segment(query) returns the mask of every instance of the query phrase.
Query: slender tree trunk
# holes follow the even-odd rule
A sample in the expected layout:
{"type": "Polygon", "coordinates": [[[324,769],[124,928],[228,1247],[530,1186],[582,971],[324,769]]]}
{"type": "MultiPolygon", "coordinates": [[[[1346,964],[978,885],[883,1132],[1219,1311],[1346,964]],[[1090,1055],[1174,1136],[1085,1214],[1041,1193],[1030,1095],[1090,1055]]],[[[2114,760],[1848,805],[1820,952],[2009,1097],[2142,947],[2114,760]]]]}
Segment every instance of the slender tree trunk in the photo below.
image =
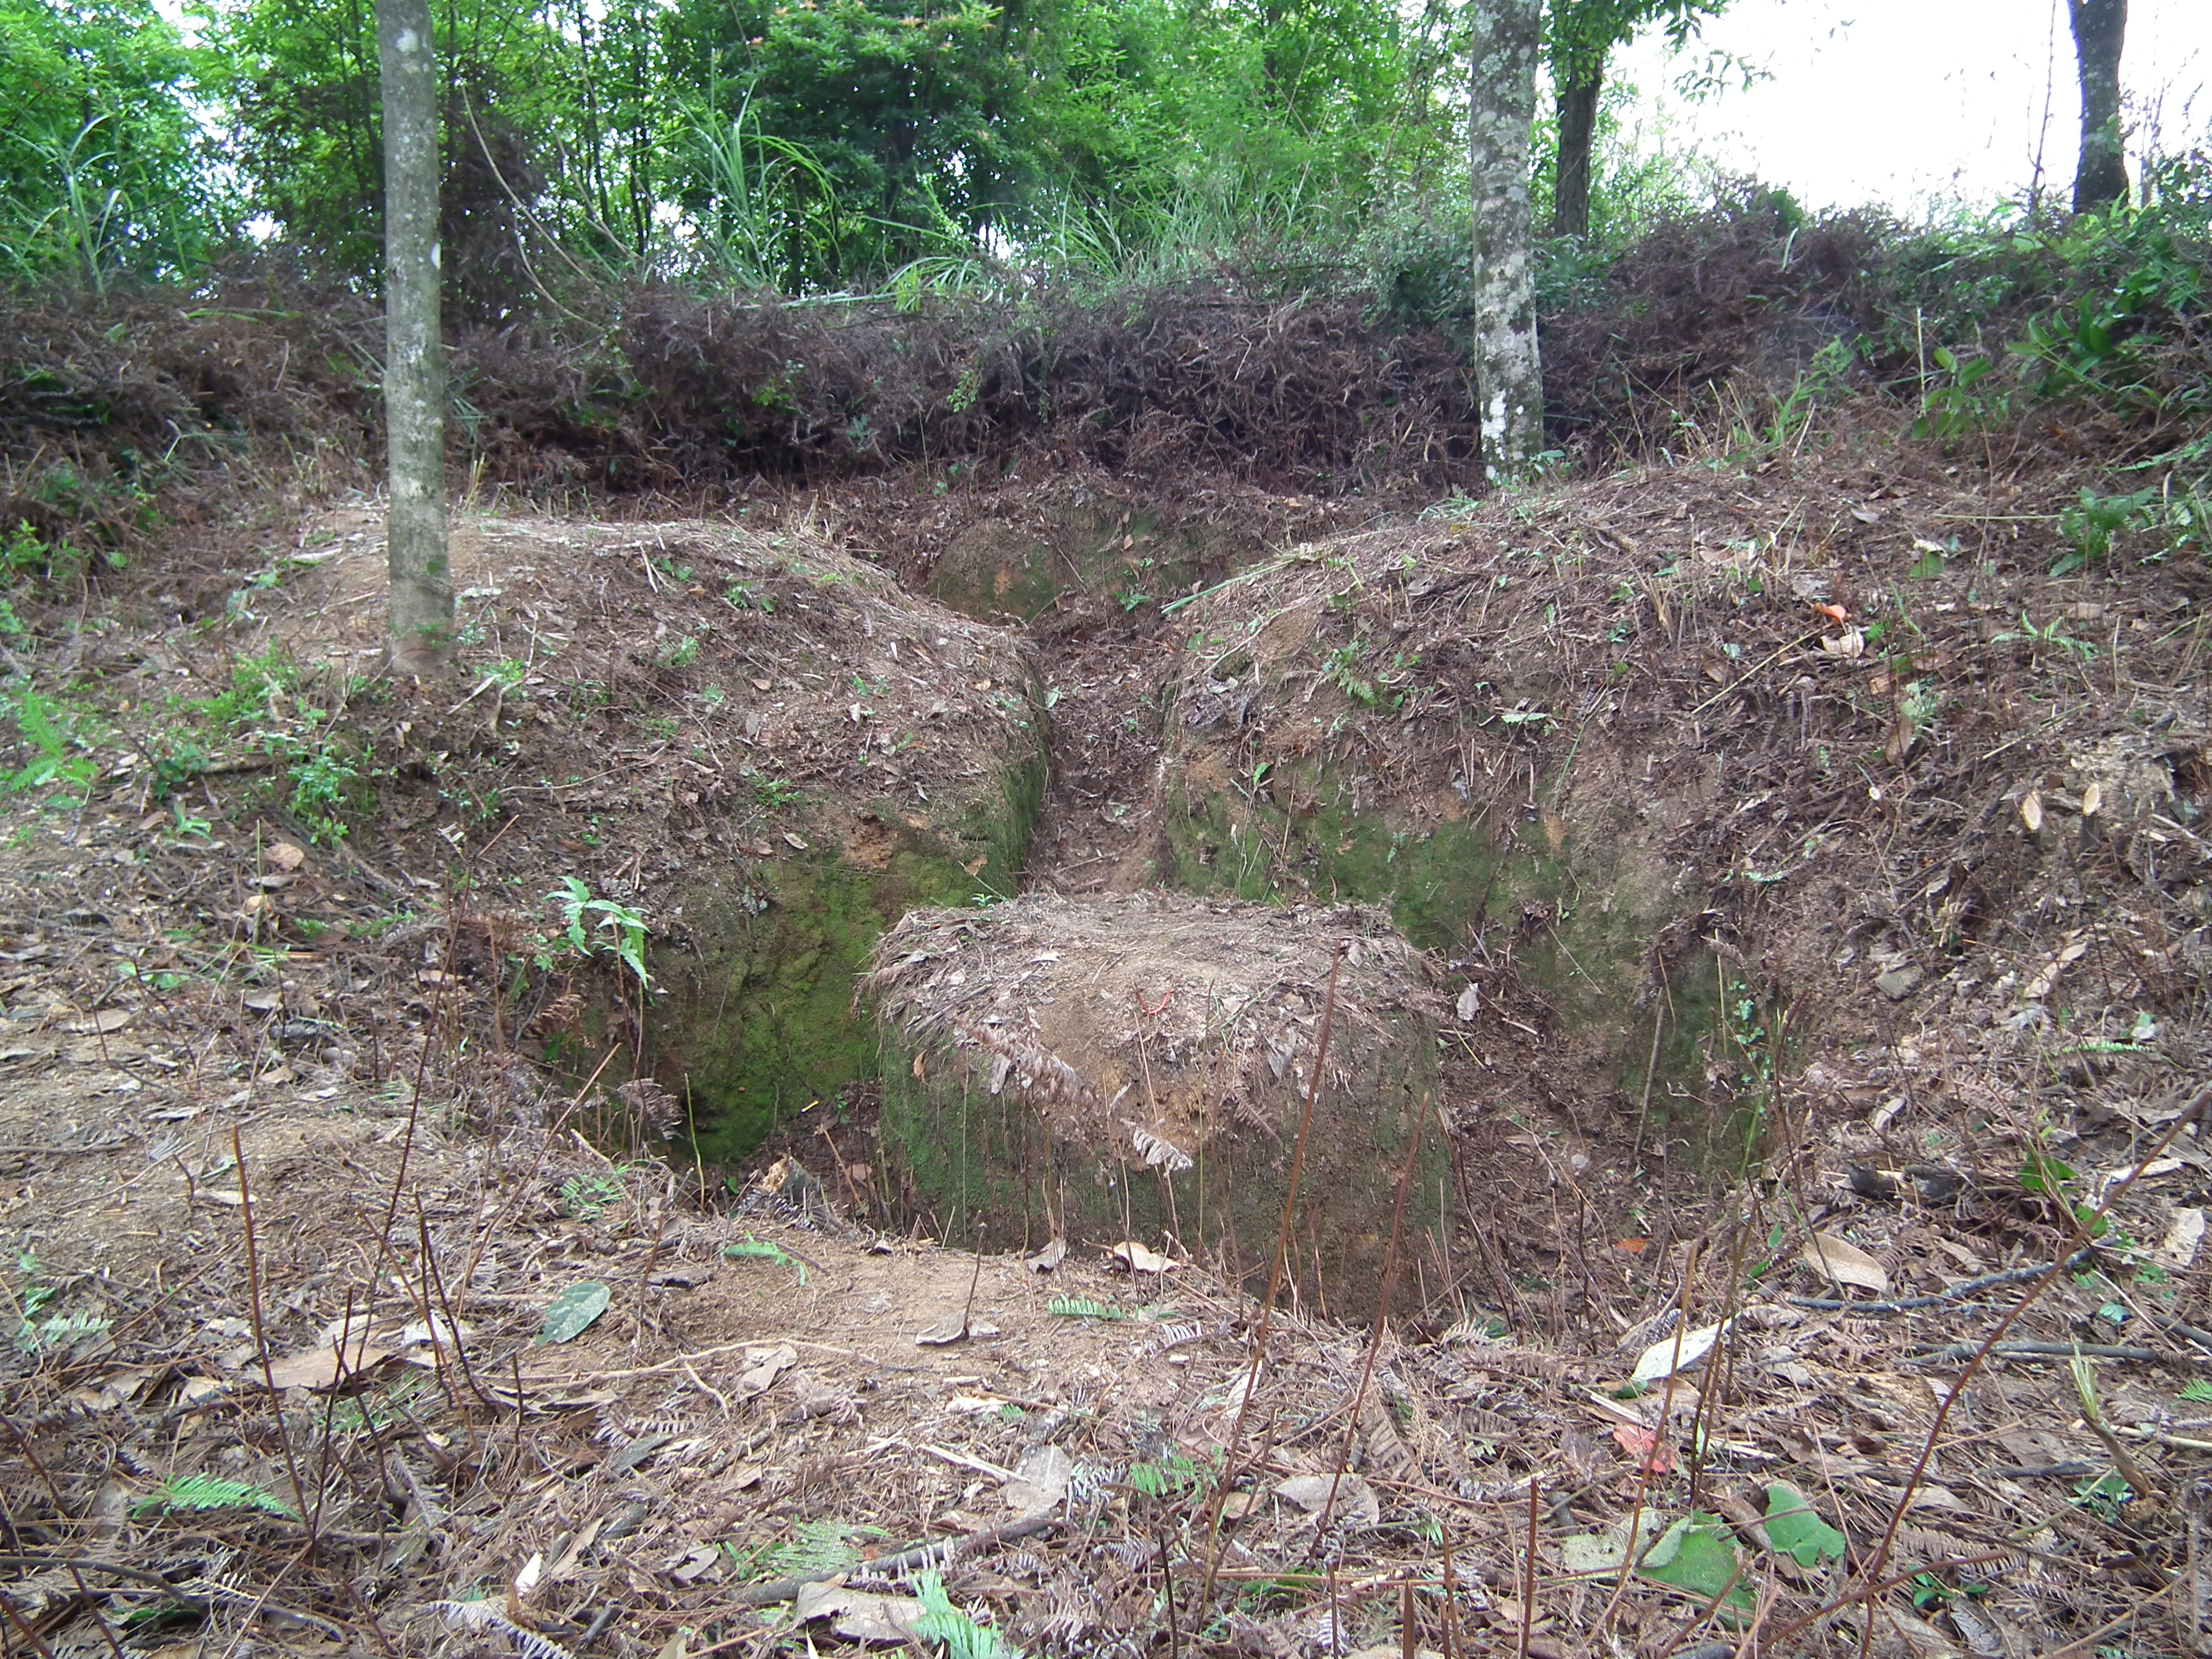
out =
{"type": "Polygon", "coordinates": [[[1543,0],[1479,0],[1473,9],[1470,118],[1474,356],[1485,465],[1494,482],[1526,477],[1542,447],[1542,393],[1535,313],[1529,183],[1531,144],[1543,0]]]}
{"type": "Polygon", "coordinates": [[[2081,146],[2072,203],[2075,212],[2093,211],[2125,202],[2129,190],[2119,120],[2119,71],[2127,15],[2126,0],[2068,0],[2075,47],[2081,106],[2081,146]]]}
{"type": "Polygon", "coordinates": [[[450,663],[454,620],[446,521],[443,435],[446,383],[441,336],[440,151],[436,97],[436,54],[427,0],[378,0],[378,25],[384,109],[387,335],[385,391],[388,445],[389,648],[393,671],[411,675],[441,674],[450,663]]]}
{"type": "Polygon", "coordinates": [[[1553,235],[1585,239],[1589,236],[1592,148],[1602,80],[1602,62],[1593,67],[1586,81],[1561,85],[1558,91],[1559,148],[1554,192],[1553,235]]]}

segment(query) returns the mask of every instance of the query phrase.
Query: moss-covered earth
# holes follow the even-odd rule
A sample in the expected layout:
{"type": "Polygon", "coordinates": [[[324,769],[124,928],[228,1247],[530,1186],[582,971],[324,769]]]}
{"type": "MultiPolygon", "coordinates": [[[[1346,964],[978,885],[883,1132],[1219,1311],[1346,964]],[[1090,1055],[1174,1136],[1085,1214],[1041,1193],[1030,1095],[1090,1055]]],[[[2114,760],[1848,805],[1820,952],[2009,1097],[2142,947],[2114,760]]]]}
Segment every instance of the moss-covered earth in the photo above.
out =
{"type": "MultiPolygon", "coordinates": [[[[1670,1102],[1694,1094],[1719,991],[1712,960],[1691,926],[1709,898],[1698,873],[1666,852],[1668,840],[1710,793],[1702,777],[1651,778],[1645,759],[1562,703],[1601,708],[1547,653],[1486,630],[1484,602],[1513,578],[1442,579],[1424,564],[1439,532],[1413,529],[1298,550],[1196,604],[1169,716],[1164,829],[1173,878],[1187,889],[1266,901],[1385,904],[1409,940],[1453,962],[1471,1012],[1510,991],[1536,1000],[1553,1068],[1668,1120],[1670,1102]]],[[[1460,538],[1445,533],[1445,546],[1465,560],[1460,538]]]]}
{"type": "Polygon", "coordinates": [[[658,1071],[684,1092],[698,1152],[710,1162],[742,1158],[781,1119],[874,1072],[878,1045],[854,1005],[854,980],[882,933],[911,909],[1000,898],[1010,893],[1043,785],[1042,747],[1024,758],[1009,758],[999,799],[976,799],[949,825],[880,803],[854,817],[854,835],[842,845],[817,846],[730,872],[685,904],[690,938],[682,948],[655,956],[666,990],[652,1024],[658,1071]]]}
{"type": "Polygon", "coordinates": [[[1016,637],[903,592],[884,574],[817,540],[720,534],[688,545],[683,578],[720,586],[722,599],[661,659],[690,671],[721,658],[732,666],[694,696],[714,703],[719,743],[691,752],[736,777],[699,827],[700,848],[665,884],[672,902],[655,906],[649,966],[659,992],[647,1012],[646,1065],[683,1105],[698,1153],[720,1162],[750,1153],[779,1118],[872,1073],[874,1046],[853,1006],[854,980],[881,932],[912,908],[1006,896],[1012,892],[1042,793],[1046,763],[1045,700],[1024,647],[1016,637]]]}

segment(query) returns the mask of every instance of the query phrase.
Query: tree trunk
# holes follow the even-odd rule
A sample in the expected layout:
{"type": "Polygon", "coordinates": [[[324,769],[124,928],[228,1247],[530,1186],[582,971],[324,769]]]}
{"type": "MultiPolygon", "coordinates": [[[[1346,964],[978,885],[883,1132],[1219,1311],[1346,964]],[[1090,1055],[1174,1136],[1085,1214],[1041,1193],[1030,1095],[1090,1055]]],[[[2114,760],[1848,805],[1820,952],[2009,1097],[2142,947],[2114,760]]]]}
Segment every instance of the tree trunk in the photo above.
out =
{"type": "Polygon", "coordinates": [[[2081,107],[2081,145],[2072,204],[2076,212],[2090,212],[2125,202],[2129,190],[2119,120],[2119,70],[2126,22],[2127,0],[2068,0],[2075,46],[2081,107]]]}
{"type": "Polygon", "coordinates": [[[443,441],[446,380],[441,337],[440,150],[436,96],[436,54],[427,0],[379,0],[377,9],[384,114],[387,333],[385,391],[389,461],[387,535],[390,661],[395,672],[418,676],[440,674],[449,665],[454,628],[447,533],[443,441]]]}
{"type": "Polygon", "coordinates": [[[1472,192],[1474,349],[1485,465],[1494,483],[1528,477],[1542,445],[1542,392],[1536,325],[1529,191],[1530,154],[1543,0],[1479,0],[1473,11],[1469,155],[1472,192]]]}
{"type": "Polygon", "coordinates": [[[1587,82],[1561,85],[1557,94],[1559,131],[1553,234],[1585,240],[1589,236],[1591,155],[1602,78],[1602,62],[1591,69],[1587,82]]]}

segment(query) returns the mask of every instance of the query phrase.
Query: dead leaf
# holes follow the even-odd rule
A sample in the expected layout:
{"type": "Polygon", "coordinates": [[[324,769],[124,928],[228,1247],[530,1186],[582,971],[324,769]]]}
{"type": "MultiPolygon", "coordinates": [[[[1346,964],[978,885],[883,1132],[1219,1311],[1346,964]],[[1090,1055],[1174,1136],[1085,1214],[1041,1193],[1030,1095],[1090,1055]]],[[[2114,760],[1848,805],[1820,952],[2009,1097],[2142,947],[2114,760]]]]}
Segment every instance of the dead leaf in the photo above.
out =
{"type": "Polygon", "coordinates": [[[914,1643],[919,1647],[925,1642],[918,1625],[925,1611],[919,1599],[871,1594],[827,1583],[801,1584],[794,1601],[794,1619],[802,1624],[827,1617],[836,1634],[855,1641],[890,1644],[914,1643]]]}
{"type": "Polygon", "coordinates": [[[1163,1273],[1177,1269],[1182,1265],[1135,1241],[1124,1241],[1108,1248],[1107,1255],[1133,1273],[1163,1273]]]}
{"type": "Polygon", "coordinates": [[[782,838],[785,842],[794,849],[805,850],[808,847],[808,842],[797,834],[791,832],[784,832],[782,838]]]}
{"type": "Polygon", "coordinates": [[[342,1350],[336,1342],[300,1351],[272,1362],[266,1380],[278,1390],[300,1388],[319,1392],[367,1370],[392,1356],[391,1350],[371,1345],[362,1336],[342,1350]]]}
{"type": "Polygon", "coordinates": [[[560,1551],[547,1570],[547,1577],[554,1582],[563,1582],[574,1575],[585,1552],[590,1549],[605,1525],[605,1517],[602,1516],[594,1518],[572,1537],[560,1551]]]}
{"type": "Polygon", "coordinates": [[[1333,1520],[1340,1520],[1356,1527],[1371,1527],[1380,1523],[1379,1499],[1371,1486],[1360,1475],[1347,1474],[1339,1476],[1316,1474],[1291,1477],[1274,1486],[1275,1494],[1308,1514],[1317,1514],[1327,1507],[1333,1520]]]}
{"type": "Polygon", "coordinates": [[[1624,1424],[1614,1424],[1612,1431],[1617,1445],[1639,1470],[1653,1475],[1662,1475],[1672,1471],[1674,1455],[1671,1446],[1662,1441],[1655,1431],[1624,1424]]]}
{"type": "Polygon", "coordinates": [[[135,1010],[112,1007],[100,1011],[89,1018],[71,1022],[63,1029],[72,1034],[111,1034],[120,1030],[135,1018],[135,1010]]]}
{"type": "Polygon", "coordinates": [[[2158,1251],[2159,1255],[2174,1267],[2186,1269],[2192,1264],[2205,1231],[2205,1212],[2201,1208],[2176,1209],[2158,1251]]]}
{"type": "Polygon", "coordinates": [[[783,1371],[796,1363],[796,1349],[788,1344],[773,1347],[749,1347],[744,1355],[749,1368],[739,1376],[738,1391],[740,1399],[750,1399],[769,1389],[783,1371]]]}
{"type": "Polygon", "coordinates": [[[966,1339],[969,1333],[969,1322],[964,1313],[954,1313],[939,1318],[917,1333],[914,1340],[917,1346],[945,1346],[954,1345],[966,1339]]]}
{"type": "Polygon", "coordinates": [[[1836,1235],[1815,1233],[1808,1240],[1803,1251],[1804,1261],[1838,1284],[1864,1289],[1879,1296],[1887,1294],[1889,1285],[1886,1270],[1872,1255],[1836,1235]]]}
{"type": "Polygon", "coordinates": [[[293,844],[280,841],[270,843],[264,850],[265,860],[281,872],[297,871],[304,863],[306,856],[302,849],[293,844]]]}
{"type": "Polygon", "coordinates": [[[1073,1472],[1073,1462],[1067,1453],[1059,1446],[1048,1444],[1028,1452],[1015,1468],[1014,1478],[1002,1487],[1002,1495],[1009,1508],[1022,1516],[1042,1514],[1056,1508],[1066,1497],[1073,1472]]]}
{"type": "Polygon", "coordinates": [[[1032,1272],[1043,1273],[1053,1271],[1065,1261],[1069,1249],[1066,1238],[1055,1237],[1041,1250],[1026,1260],[1026,1265],[1032,1272]]]}
{"type": "Polygon", "coordinates": [[[1838,635],[1822,637],[1821,645],[1824,652],[1844,659],[1855,659],[1863,655],[1865,642],[1863,632],[1856,628],[1849,628],[1838,635]]]}
{"type": "Polygon", "coordinates": [[[1726,1327],[1726,1322],[1672,1334],[1652,1345],[1643,1353],[1632,1374],[1631,1382],[1641,1385],[1661,1380],[1678,1371],[1688,1370],[1702,1361],[1715,1346],[1726,1327]]]}
{"type": "Polygon", "coordinates": [[[690,1586],[719,1567],[723,1559],[721,1552],[715,1545],[703,1543],[694,1547],[666,1569],[670,1577],[679,1584],[690,1586]]]}

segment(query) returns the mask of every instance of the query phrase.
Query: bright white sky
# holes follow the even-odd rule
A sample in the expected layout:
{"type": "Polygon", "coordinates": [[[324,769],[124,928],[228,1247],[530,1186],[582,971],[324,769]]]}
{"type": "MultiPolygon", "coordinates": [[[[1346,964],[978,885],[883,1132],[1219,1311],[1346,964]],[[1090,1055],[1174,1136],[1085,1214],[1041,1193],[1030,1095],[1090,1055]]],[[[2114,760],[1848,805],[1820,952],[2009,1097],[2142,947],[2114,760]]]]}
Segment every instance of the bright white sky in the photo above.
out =
{"type": "MultiPolygon", "coordinates": [[[[1703,27],[1703,48],[1720,47],[1772,76],[1746,93],[1738,83],[1711,103],[1686,104],[1671,86],[1684,63],[1703,57],[1696,44],[1683,60],[1671,60],[1662,39],[1644,39],[1616,56],[1613,73],[1640,89],[1637,134],[1624,134],[1634,149],[1692,149],[1725,171],[1786,187],[1813,209],[1880,204],[1913,214],[1937,198],[1980,205],[2026,191],[2039,173],[2045,191],[2069,192],[2078,137],[2079,106],[2065,0],[1737,0],[1703,27]]],[[[2212,0],[2131,0],[2122,69],[2131,168],[2149,132],[2169,154],[2212,137],[2212,0]]]]}

